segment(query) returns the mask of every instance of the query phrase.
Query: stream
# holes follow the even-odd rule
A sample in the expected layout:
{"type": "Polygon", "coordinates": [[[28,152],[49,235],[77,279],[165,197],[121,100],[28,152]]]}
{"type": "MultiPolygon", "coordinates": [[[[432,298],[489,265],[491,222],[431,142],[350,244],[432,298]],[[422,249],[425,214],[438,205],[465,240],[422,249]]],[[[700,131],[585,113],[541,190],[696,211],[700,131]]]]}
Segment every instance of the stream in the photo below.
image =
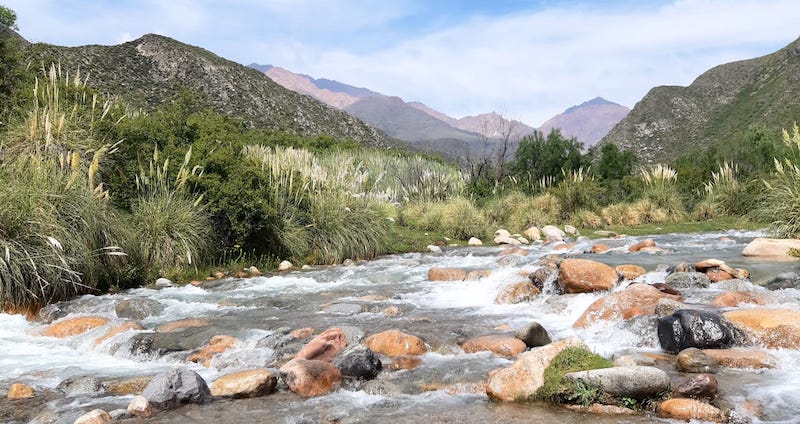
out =
{"type": "MultiPolygon", "coordinates": [[[[524,247],[530,254],[501,256],[504,247],[446,247],[443,253],[393,255],[349,266],[315,267],[250,278],[231,278],[185,286],[158,289],[140,288],[114,294],[80,297],[48,308],[48,317],[58,319],[88,315],[110,318],[110,323],[79,335],[60,339],[38,335],[49,324],[26,320],[23,316],[0,314],[0,412],[0,422],[70,423],[90,409],[125,409],[134,394],[117,394],[107,388],[112,383],[156,374],[172,368],[189,367],[210,383],[223,374],[272,364],[297,351],[303,343],[270,349],[262,341],[273,333],[312,326],[317,334],[331,327],[341,327],[349,333],[369,335],[394,328],[420,337],[430,346],[419,367],[411,370],[384,370],[371,382],[346,382],[340,390],[315,398],[301,398],[283,386],[277,393],[258,398],[220,401],[159,412],[152,418],[126,421],[169,423],[201,422],[330,423],[489,423],[500,422],[561,423],[606,422],[673,422],[649,414],[626,417],[590,415],[542,403],[496,403],[475,387],[486,378],[489,371],[510,365],[513,361],[486,352],[467,354],[458,345],[470,337],[503,332],[494,329],[504,324],[515,330],[536,321],[548,330],[554,341],[576,335],[595,352],[608,358],[631,354],[638,362],[654,364],[674,376],[678,375],[659,346],[654,317],[618,322],[600,322],[580,330],[571,326],[590,304],[607,293],[556,295],[546,291],[530,302],[503,306],[493,303],[501,287],[538,268],[537,259],[554,252],[552,247],[539,244],[524,247]],[[185,360],[190,350],[153,353],[136,342],[162,324],[189,318],[206,319],[211,325],[188,331],[180,342],[191,348],[203,345],[215,334],[229,335],[239,340],[233,348],[215,356],[208,367],[185,360]],[[132,329],[96,343],[111,327],[121,323],[114,310],[120,301],[139,298],[156,300],[162,311],[140,321],[143,330],[132,329]],[[475,281],[430,282],[427,275],[431,266],[493,271],[489,276],[475,281]],[[5,394],[12,384],[21,382],[33,387],[38,396],[24,401],[6,401],[5,394]],[[391,305],[400,309],[394,316],[383,313],[391,305]]],[[[591,259],[611,265],[637,264],[649,271],[636,281],[663,282],[667,266],[713,258],[750,271],[752,284],[743,282],[750,289],[782,273],[798,271],[798,262],[773,262],[741,257],[743,247],[762,232],[729,231],[697,234],[670,234],[650,237],[667,253],[628,253],[628,247],[646,237],[596,240],[580,239],[572,250],[556,252],[573,257],[591,259]],[[612,249],[603,255],[582,253],[600,240],[612,249]]],[[[719,369],[720,400],[734,408],[745,401],[758,402],[763,410],[752,422],[800,422],[800,351],[777,349],[768,351],[780,360],[776,369],[719,369]]],[[[710,288],[680,289],[688,304],[706,304],[724,290],[712,284],[710,288]]],[[[785,289],[772,292],[781,308],[800,308],[800,289],[785,289]]],[[[383,356],[384,367],[392,360],[383,356]]]]}

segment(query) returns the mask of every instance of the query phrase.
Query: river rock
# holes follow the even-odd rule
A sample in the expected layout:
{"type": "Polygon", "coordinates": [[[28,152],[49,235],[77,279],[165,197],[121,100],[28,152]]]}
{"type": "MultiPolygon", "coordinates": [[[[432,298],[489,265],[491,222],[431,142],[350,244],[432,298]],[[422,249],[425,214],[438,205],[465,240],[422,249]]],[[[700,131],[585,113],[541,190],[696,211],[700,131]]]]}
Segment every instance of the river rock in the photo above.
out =
{"type": "Polygon", "coordinates": [[[331,303],[333,304],[325,305],[322,309],[322,311],[329,314],[340,315],[356,315],[366,311],[366,307],[363,305],[355,303],[331,303]]]}
{"type": "Polygon", "coordinates": [[[221,397],[244,398],[260,397],[274,392],[277,384],[277,377],[272,371],[265,369],[252,369],[224,375],[220,377],[211,384],[210,388],[212,395],[221,397]]]}
{"type": "Polygon", "coordinates": [[[541,240],[541,232],[538,227],[534,226],[532,226],[525,230],[523,234],[526,237],[530,240],[534,241],[538,241],[541,240]]]}
{"type": "Polygon", "coordinates": [[[337,389],[340,385],[342,380],[342,375],[337,367],[328,362],[316,360],[294,359],[280,367],[281,379],[286,383],[290,390],[302,396],[310,397],[324,394],[337,389]]]}
{"type": "Polygon", "coordinates": [[[533,273],[529,274],[529,278],[533,283],[535,287],[542,291],[553,286],[553,283],[557,282],[558,274],[558,268],[554,266],[545,266],[535,270],[533,273]]]}
{"type": "Polygon", "coordinates": [[[412,355],[400,355],[402,356],[395,357],[392,362],[389,366],[389,369],[393,371],[404,370],[411,370],[421,365],[422,361],[421,357],[412,355]]]}
{"type": "Polygon", "coordinates": [[[711,305],[722,308],[725,307],[736,307],[743,303],[758,305],[764,305],[774,303],[775,299],[766,293],[761,293],[753,291],[731,291],[720,294],[712,300],[711,305]]]}
{"type": "Polygon", "coordinates": [[[732,349],[706,349],[702,352],[707,356],[715,360],[721,367],[732,368],[767,369],[776,368],[778,364],[778,359],[766,351],[762,350],[730,348],[732,349]]]}
{"type": "Polygon", "coordinates": [[[146,398],[140,395],[137,395],[132,399],[127,408],[127,413],[135,417],[139,417],[146,418],[152,416],[154,412],[153,409],[146,398]]]}
{"type": "Polygon", "coordinates": [[[547,331],[539,322],[532,322],[515,333],[515,337],[523,341],[528,348],[533,348],[546,345],[552,342],[550,334],[547,331]]]}
{"type": "Polygon", "coordinates": [[[64,338],[81,334],[98,327],[104,326],[108,323],[109,319],[103,317],[93,316],[86,316],[67,319],[57,322],[44,329],[41,334],[44,336],[60,338],[64,338]]]}
{"type": "Polygon", "coordinates": [[[171,370],[161,374],[156,375],[150,382],[144,390],[142,394],[154,408],[161,409],[171,409],[185,403],[203,403],[211,399],[211,394],[206,382],[195,372],[185,368],[181,368],[171,370]]]}
{"type": "Polygon", "coordinates": [[[68,378],[58,384],[57,389],[66,394],[72,396],[72,395],[96,393],[102,391],[102,386],[101,382],[98,378],[90,376],[77,376],[68,378]]]}
{"type": "Polygon", "coordinates": [[[24,399],[31,398],[35,396],[35,390],[31,387],[25,384],[21,383],[15,383],[10,386],[7,396],[7,399],[11,400],[24,399]]]}
{"type": "Polygon", "coordinates": [[[427,248],[430,253],[441,253],[443,252],[441,248],[442,247],[440,247],[436,245],[428,245],[427,248]]]}
{"type": "Polygon", "coordinates": [[[465,270],[456,268],[442,268],[434,267],[429,269],[428,274],[428,281],[464,281],[467,277],[467,273],[465,270]]]}
{"type": "Polygon", "coordinates": [[[142,320],[149,317],[162,314],[164,310],[164,306],[159,302],[153,299],[145,298],[133,298],[124,300],[116,305],[115,310],[117,317],[125,319],[142,320]]]}
{"type": "Polygon", "coordinates": [[[550,225],[545,225],[541,230],[541,234],[550,242],[563,241],[566,233],[557,227],[550,225]]]}
{"type": "Polygon", "coordinates": [[[231,350],[215,355],[210,362],[211,366],[220,372],[229,372],[266,367],[276,359],[277,355],[275,351],[267,349],[251,348],[246,348],[242,349],[231,350]]]}
{"type": "Polygon", "coordinates": [[[480,239],[475,237],[471,237],[468,241],[468,245],[471,246],[482,246],[483,244],[483,243],[480,239]]]}
{"type": "MultiPolygon", "coordinates": [[[[266,348],[276,350],[283,347],[287,345],[296,339],[293,335],[288,333],[288,331],[284,333],[280,331],[275,332],[266,336],[257,342],[256,345],[257,348],[266,348]]],[[[309,335],[313,334],[313,330],[309,335]]]]}
{"type": "Polygon", "coordinates": [[[112,327],[103,335],[97,338],[93,343],[94,346],[97,346],[109,339],[110,339],[119,334],[128,331],[143,330],[143,327],[137,322],[128,322],[112,327]]]}
{"type": "Polygon", "coordinates": [[[661,348],[669,352],[678,352],[689,347],[706,348],[723,348],[730,347],[736,344],[744,344],[745,336],[727,319],[721,315],[698,310],[683,309],[677,311],[670,316],[659,319],[657,332],[661,348]]]}
{"type": "Polygon", "coordinates": [[[396,330],[388,330],[383,332],[371,335],[364,340],[364,345],[374,352],[389,356],[412,355],[421,355],[427,352],[425,344],[419,337],[396,330]]]}
{"type": "Polygon", "coordinates": [[[310,337],[315,334],[315,329],[312,327],[302,327],[304,328],[299,328],[291,330],[288,334],[294,339],[305,339],[310,337]]]}
{"type": "Polygon", "coordinates": [[[764,283],[764,287],[770,290],[777,290],[793,288],[800,288],[800,273],[790,272],[786,272],[777,275],[768,281],[764,283]]]}
{"type": "Polygon", "coordinates": [[[333,359],[333,364],[338,367],[343,376],[366,380],[370,380],[376,377],[382,368],[382,363],[372,350],[360,344],[356,344],[348,347],[333,359]]]}
{"type": "Polygon", "coordinates": [[[517,247],[513,247],[504,250],[498,255],[500,256],[517,255],[522,256],[526,256],[529,254],[529,250],[517,247]]]}
{"type": "Polygon", "coordinates": [[[599,262],[583,259],[563,259],[559,265],[558,282],[565,293],[581,293],[605,290],[609,290],[615,286],[619,281],[619,277],[616,271],[608,265],[599,262]]]}
{"type": "Polygon", "coordinates": [[[780,239],[756,238],[749,243],[742,251],[742,256],[750,256],[780,259],[797,259],[788,255],[789,249],[800,249],[800,239],[780,239]]]}
{"type": "Polygon", "coordinates": [[[211,325],[211,323],[205,319],[193,318],[188,318],[164,324],[156,328],[156,332],[165,333],[174,332],[187,329],[189,328],[206,327],[211,325]]]}
{"type": "Polygon", "coordinates": [[[628,280],[632,280],[637,278],[645,274],[646,270],[642,267],[637,265],[629,264],[623,264],[615,267],[615,269],[621,278],[628,280]]]}
{"type": "Polygon", "coordinates": [[[707,259],[696,262],[694,265],[695,270],[700,272],[704,272],[712,268],[716,268],[726,264],[724,261],[717,259],[707,259]]]}
{"type": "Polygon", "coordinates": [[[623,290],[614,292],[593,302],[572,326],[576,328],[585,328],[601,320],[612,321],[627,320],[637,316],[655,314],[655,308],[661,298],[679,299],[680,297],[666,294],[651,285],[640,283],[634,283],[623,290]]]}
{"type": "Polygon", "coordinates": [[[567,234],[575,236],[579,235],[578,231],[574,226],[570,225],[565,225],[564,228],[564,232],[567,234]]]}
{"type": "Polygon", "coordinates": [[[188,356],[187,361],[199,363],[207,368],[210,366],[212,358],[216,355],[234,347],[238,341],[233,337],[225,335],[215,335],[209,340],[209,345],[204,347],[188,356]]]}
{"type": "Polygon", "coordinates": [[[690,347],[679,352],[676,358],[676,368],[678,371],[690,373],[716,373],[718,366],[717,360],[710,356],[705,354],[704,351],[694,347],[690,347]]]}
{"type": "Polygon", "coordinates": [[[347,345],[350,346],[358,344],[362,342],[365,337],[365,331],[359,327],[343,325],[338,327],[344,332],[347,341],[347,345]]]}
{"type": "Polygon", "coordinates": [[[734,278],[731,274],[725,271],[718,269],[711,269],[706,272],[706,275],[712,283],[720,282],[721,281],[730,280],[734,278]]]}
{"type": "Polygon", "coordinates": [[[589,250],[588,253],[602,254],[607,252],[611,249],[606,245],[601,243],[596,243],[598,244],[594,244],[589,250]]]}
{"type": "Polygon", "coordinates": [[[142,392],[152,379],[152,376],[146,376],[142,377],[135,377],[122,380],[118,380],[104,383],[105,390],[115,395],[120,396],[129,395],[142,392]]]}
{"type": "Polygon", "coordinates": [[[595,415],[603,415],[607,416],[616,415],[634,415],[637,413],[632,409],[614,405],[606,405],[598,403],[593,403],[587,407],[580,405],[563,405],[568,409],[578,412],[587,413],[595,415]]]}
{"type": "Polygon", "coordinates": [[[580,339],[572,337],[530,350],[521,354],[515,362],[508,367],[490,371],[486,386],[486,393],[492,399],[503,401],[521,401],[532,399],[535,395],[537,390],[543,385],[544,377],[544,371],[557,354],[568,347],[586,347],[580,339]]]}
{"type": "Polygon", "coordinates": [[[329,362],[341,352],[347,345],[346,337],[343,331],[339,328],[334,327],[326,330],[318,335],[307,344],[297,353],[296,358],[311,360],[320,360],[329,362]]]}
{"type": "Polygon", "coordinates": [[[535,286],[531,280],[525,280],[519,282],[505,285],[501,289],[495,300],[495,304],[514,304],[531,301],[540,294],[540,289],[535,286]]]}
{"type": "Polygon", "coordinates": [[[637,252],[645,248],[651,247],[655,247],[656,245],[655,241],[651,239],[645,239],[638,242],[629,247],[628,251],[632,253],[637,252]]]}
{"type": "Polygon", "coordinates": [[[489,351],[497,355],[508,358],[512,358],[525,351],[527,347],[523,341],[515,337],[500,335],[488,335],[477,337],[466,341],[462,346],[463,350],[467,353],[473,353],[483,351],[489,351]]]}
{"type": "Polygon", "coordinates": [[[725,417],[721,410],[709,404],[694,399],[682,398],[675,398],[664,401],[657,407],[657,413],[659,417],[689,421],[694,420],[714,422],[725,422],[725,417]]]}
{"type": "Polygon", "coordinates": [[[617,397],[628,397],[638,399],[649,398],[670,388],[670,377],[662,370],[654,367],[638,366],[625,366],[566,373],[563,378],[574,381],[580,381],[589,386],[600,386],[604,392],[617,397]]]}
{"type": "Polygon", "coordinates": [[[783,308],[755,308],[727,312],[722,314],[735,325],[757,339],[768,348],[800,349],[800,310],[783,308]]]}
{"type": "Polygon", "coordinates": [[[278,271],[287,271],[293,268],[294,267],[293,263],[287,260],[284,260],[279,263],[278,267],[278,271]]]}
{"type": "Polygon", "coordinates": [[[106,424],[112,422],[112,417],[105,411],[101,409],[95,409],[83,415],[82,415],[75,420],[73,424],[106,424]]]}
{"type": "Polygon", "coordinates": [[[664,297],[660,299],[656,305],[655,309],[655,313],[657,317],[662,318],[671,315],[678,310],[682,309],[686,309],[686,305],[683,303],[670,297],[664,297]]]}
{"type": "Polygon", "coordinates": [[[154,284],[156,288],[163,288],[172,287],[174,286],[173,282],[166,278],[162,277],[157,279],[156,280],[154,284]]]}
{"type": "Polygon", "coordinates": [[[512,237],[500,236],[501,237],[496,236],[493,240],[495,244],[500,245],[504,245],[519,246],[522,244],[519,240],[512,237]]]}
{"type": "Polygon", "coordinates": [[[665,277],[665,283],[670,286],[676,288],[707,288],[711,282],[706,274],[698,272],[675,272],[665,277]]]}
{"type": "Polygon", "coordinates": [[[673,392],[673,396],[679,398],[689,398],[713,400],[716,396],[718,392],[718,382],[714,374],[702,373],[693,376],[688,379],[674,388],[673,392]]]}
{"type": "Polygon", "coordinates": [[[491,275],[492,271],[488,269],[480,269],[478,270],[473,270],[468,272],[466,278],[466,279],[471,281],[478,280],[485,278],[491,275]]]}

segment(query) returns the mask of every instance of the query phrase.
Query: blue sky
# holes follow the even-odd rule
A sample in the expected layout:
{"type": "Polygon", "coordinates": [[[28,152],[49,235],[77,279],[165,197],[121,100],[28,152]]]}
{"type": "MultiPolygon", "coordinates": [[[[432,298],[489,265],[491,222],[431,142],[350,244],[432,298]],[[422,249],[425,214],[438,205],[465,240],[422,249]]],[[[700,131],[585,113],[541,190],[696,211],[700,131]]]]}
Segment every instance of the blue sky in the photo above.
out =
{"type": "Polygon", "coordinates": [[[20,31],[29,40],[72,46],[87,44],[117,44],[153,32],[204,48],[239,63],[271,64],[319,78],[324,77],[421,102],[455,117],[497,111],[535,126],[568,107],[598,96],[632,107],[650,88],[660,85],[686,85],[704,71],[716,65],[771,53],[799,37],[800,2],[793,0],[572,1],[383,0],[234,0],[225,2],[205,0],[122,0],[118,1],[0,0],[17,12],[20,31]]]}

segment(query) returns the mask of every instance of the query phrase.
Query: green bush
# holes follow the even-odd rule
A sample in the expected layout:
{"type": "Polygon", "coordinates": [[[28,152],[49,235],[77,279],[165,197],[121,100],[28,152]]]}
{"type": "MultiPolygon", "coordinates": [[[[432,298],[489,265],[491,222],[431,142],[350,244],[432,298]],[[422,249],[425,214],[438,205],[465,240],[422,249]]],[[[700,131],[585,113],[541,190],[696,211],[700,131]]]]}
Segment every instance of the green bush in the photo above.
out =
{"type": "Polygon", "coordinates": [[[643,200],[648,200],[652,202],[653,208],[663,211],[666,215],[666,220],[675,222],[685,218],[685,212],[682,198],[678,189],[677,182],[677,171],[667,166],[657,165],[646,169],[642,168],[640,173],[641,177],[645,184],[645,189],[643,195],[643,200]]]}
{"type": "Polygon", "coordinates": [[[559,184],[552,190],[552,194],[558,198],[560,206],[561,216],[561,220],[566,220],[575,212],[582,209],[591,210],[596,209],[601,190],[590,171],[590,169],[579,168],[568,173],[562,169],[563,177],[559,184]]]}
{"type": "Polygon", "coordinates": [[[613,363],[602,357],[583,348],[569,347],[558,353],[552,360],[544,372],[544,380],[543,384],[536,393],[536,398],[555,403],[581,404],[586,406],[599,400],[603,394],[598,388],[586,387],[579,383],[566,381],[563,375],[573,372],[612,367],[613,363]]]}
{"type": "Polygon", "coordinates": [[[758,208],[755,214],[758,218],[770,222],[770,227],[778,237],[800,237],[800,129],[795,123],[791,134],[784,129],[783,133],[784,141],[789,151],[788,157],[781,160],[775,159],[774,165],[775,169],[769,181],[763,181],[766,188],[762,207],[758,208]]]}

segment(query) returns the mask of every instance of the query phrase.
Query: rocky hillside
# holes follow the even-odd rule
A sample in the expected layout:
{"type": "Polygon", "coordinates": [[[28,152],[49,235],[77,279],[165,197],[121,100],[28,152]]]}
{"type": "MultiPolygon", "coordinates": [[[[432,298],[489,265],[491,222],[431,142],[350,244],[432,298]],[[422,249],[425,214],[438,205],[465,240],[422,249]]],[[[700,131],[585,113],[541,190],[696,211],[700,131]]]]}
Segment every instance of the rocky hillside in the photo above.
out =
{"type": "Polygon", "coordinates": [[[218,112],[244,118],[254,126],[311,136],[325,134],[338,139],[352,139],[367,145],[386,146],[391,142],[385,135],[349,114],[335,109],[307,96],[300,95],[277,84],[261,72],[219,57],[206,50],[185,44],[163,36],[148,34],[134,41],[114,46],[98,46],[64,47],[42,44],[32,44],[27,51],[34,62],[58,62],[67,69],[78,69],[89,75],[89,84],[100,91],[121,95],[133,104],[147,108],[167,102],[184,88],[200,94],[201,100],[218,112]]]}
{"type": "Polygon", "coordinates": [[[564,112],[544,122],[539,129],[547,135],[553,129],[560,129],[562,135],[570,138],[574,137],[580,142],[584,144],[584,148],[588,149],[596,144],[619,122],[631,111],[627,107],[608,101],[600,97],[569,108],[564,112]]]}
{"type": "Polygon", "coordinates": [[[705,146],[743,136],[749,125],[760,124],[777,133],[781,129],[789,126],[800,117],[800,38],[777,52],[757,58],[729,63],[715,67],[702,74],[689,87],[667,86],[653,88],[600,143],[615,143],[624,148],[631,149],[644,160],[650,162],[666,162],[693,147],[705,146]]]}

